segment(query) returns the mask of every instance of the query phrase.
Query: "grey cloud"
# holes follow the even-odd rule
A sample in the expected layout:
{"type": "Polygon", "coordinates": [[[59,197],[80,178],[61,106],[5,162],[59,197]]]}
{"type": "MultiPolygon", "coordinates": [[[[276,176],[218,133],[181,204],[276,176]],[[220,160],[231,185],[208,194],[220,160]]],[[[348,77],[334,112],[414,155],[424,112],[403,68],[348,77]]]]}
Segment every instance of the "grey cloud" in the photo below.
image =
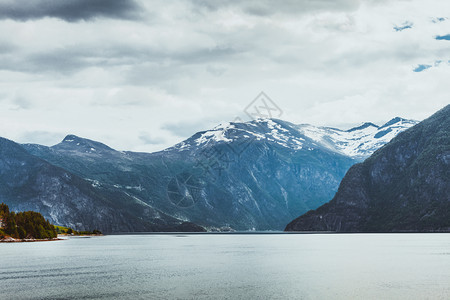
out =
{"type": "Polygon", "coordinates": [[[69,74],[94,64],[99,65],[106,62],[103,60],[93,59],[93,57],[77,49],[60,49],[56,50],[50,50],[46,52],[41,52],[29,54],[13,55],[4,56],[0,63],[0,70],[4,70],[33,73],[40,73],[53,72],[65,74],[69,74]]]}
{"type": "Polygon", "coordinates": [[[18,108],[23,109],[28,109],[32,108],[32,103],[26,98],[21,96],[17,96],[13,101],[18,107],[18,108]]]}
{"type": "Polygon", "coordinates": [[[307,0],[290,0],[281,2],[277,2],[266,0],[257,0],[238,2],[239,1],[227,0],[212,1],[204,0],[192,0],[192,3],[198,7],[208,10],[218,10],[224,8],[237,8],[248,14],[258,16],[269,16],[277,14],[300,14],[321,11],[352,11],[358,8],[361,1],[357,0],[313,0],[315,1],[307,0]]]}
{"type": "Polygon", "coordinates": [[[57,143],[62,140],[62,139],[65,135],[65,133],[61,133],[45,131],[27,131],[20,135],[19,141],[20,140],[24,143],[36,143],[46,145],[52,145],[57,143]]]}
{"type": "Polygon", "coordinates": [[[140,18],[142,9],[138,3],[133,0],[65,0],[61,1],[43,0],[33,0],[21,1],[7,0],[0,2],[0,19],[11,19],[21,21],[33,20],[48,17],[58,18],[70,22],[74,22],[82,20],[89,20],[101,17],[120,19],[136,19],[140,18]]]}
{"type": "Polygon", "coordinates": [[[31,54],[24,58],[23,63],[30,71],[55,71],[61,73],[71,73],[87,67],[103,67],[134,64],[139,62],[148,54],[143,50],[119,44],[105,44],[101,45],[85,45],[73,47],[68,47],[56,49],[52,49],[45,52],[40,52],[31,54]]]}
{"type": "Polygon", "coordinates": [[[226,71],[226,68],[218,66],[210,65],[208,65],[206,69],[209,73],[215,76],[219,77],[223,75],[226,71]]]}
{"type": "Polygon", "coordinates": [[[143,142],[146,145],[155,145],[162,144],[166,142],[166,140],[162,138],[156,138],[152,137],[149,133],[143,132],[139,135],[139,140],[143,142]]]}
{"type": "Polygon", "coordinates": [[[74,71],[87,67],[94,64],[101,64],[102,62],[97,60],[95,56],[93,57],[81,52],[72,50],[57,50],[44,53],[36,53],[29,56],[25,58],[22,65],[23,69],[28,71],[35,72],[45,72],[52,71],[60,73],[71,73],[74,71]],[[88,59],[91,58],[91,61],[88,59]]]}
{"type": "Polygon", "coordinates": [[[361,67],[372,64],[379,64],[383,62],[390,62],[394,61],[404,63],[409,63],[412,61],[419,59],[423,56],[424,48],[419,44],[415,44],[414,46],[406,47],[398,47],[391,49],[373,49],[369,47],[362,49],[355,49],[344,54],[333,57],[324,61],[328,69],[331,65],[330,73],[335,71],[340,72],[345,69],[356,66],[361,67]]]}
{"type": "Polygon", "coordinates": [[[211,128],[211,126],[217,125],[217,120],[216,122],[212,121],[202,121],[198,122],[193,122],[173,123],[169,123],[162,126],[161,129],[166,130],[179,137],[183,137],[185,138],[189,137],[193,135],[197,132],[205,130],[211,128]]]}
{"type": "Polygon", "coordinates": [[[228,46],[219,45],[212,48],[200,49],[192,51],[188,51],[177,54],[175,54],[175,59],[191,64],[202,63],[211,61],[215,60],[219,60],[237,54],[244,52],[234,47],[228,46]]]}
{"type": "MultiPolygon", "coordinates": [[[[132,68],[124,74],[127,83],[135,85],[145,85],[157,82],[162,82],[169,81],[170,88],[173,92],[173,80],[181,78],[194,78],[198,72],[191,66],[213,63],[218,61],[222,62],[233,57],[243,54],[245,51],[240,50],[229,47],[218,46],[210,49],[200,49],[180,51],[176,53],[158,52],[151,52],[143,53],[138,62],[134,64],[132,68]]],[[[207,70],[211,75],[211,70],[207,70]]],[[[217,76],[217,72],[213,75],[217,76]]]]}
{"type": "Polygon", "coordinates": [[[1,41],[0,44],[0,54],[5,54],[10,53],[17,49],[17,47],[7,42],[3,41],[1,41]]]}
{"type": "MultiPolygon", "coordinates": [[[[70,74],[89,67],[100,67],[104,68],[118,66],[132,66],[130,73],[127,77],[138,82],[142,81],[146,83],[150,80],[161,80],[171,78],[175,75],[182,75],[182,66],[199,64],[216,61],[241,53],[240,51],[231,47],[223,46],[219,46],[208,49],[180,50],[174,53],[170,52],[138,47],[134,47],[131,45],[111,44],[107,45],[102,45],[90,46],[86,45],[73,47],[67,47],[24,55],[11,55],[3,58],[0,62],[0,70],[7,70],[34,73],[52,72],[66,74],[70,74]],[[173,73],[173,68],[179,69],[180,73],[173,73]],[[144,79],[139,77],[143,75],[147,76],[144,79]]],[[[0,46],[0,56],[3,50],[0,46]]]]}
{"type": "Polygon", "coordinates": [[[148,61],[137,64],[123,74],[125,82],[129,84],[136,85],[150,85],[167,81],[171,87],[171,89],[175,88],[174,80],[177,79],[190,77],[195,76],[194,71],[189,69],[182,65],[171,62],[167,63],[163,62],[154,62],[148,61]]]}
{"type": "Polygon", "coordinates": [[[0,69],[34,73],[53,72],[65,74],[69,74],[85,68],[94,66],[103,67],[125,64],[129,64],[136,60],[136,50],[123,48],[118,46],[107,46],[103,45],[100,47],[90,47],[86,46],[68,47],[56,49],[49,49],[49,51],[32,53],[27,55],[15,55],[0,62],[0,69]]]}

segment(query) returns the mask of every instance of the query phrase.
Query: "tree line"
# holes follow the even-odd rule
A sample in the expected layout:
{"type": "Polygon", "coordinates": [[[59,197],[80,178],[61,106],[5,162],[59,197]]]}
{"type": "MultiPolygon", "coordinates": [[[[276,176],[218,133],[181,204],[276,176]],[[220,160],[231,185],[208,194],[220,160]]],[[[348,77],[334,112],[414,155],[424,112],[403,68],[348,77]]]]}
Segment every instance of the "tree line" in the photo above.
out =
{"type": "Polygon", "coordinates": [[[9,211],[9,207],[5,204],[1,202],[0,207],[0,218],[2,221],[2,228],[0,228],[0,238],[6,235],[19,239],[49,239],[57,237],[57,232],[54,226],[39,213],[30,211],[14,213],[9,211]]]}

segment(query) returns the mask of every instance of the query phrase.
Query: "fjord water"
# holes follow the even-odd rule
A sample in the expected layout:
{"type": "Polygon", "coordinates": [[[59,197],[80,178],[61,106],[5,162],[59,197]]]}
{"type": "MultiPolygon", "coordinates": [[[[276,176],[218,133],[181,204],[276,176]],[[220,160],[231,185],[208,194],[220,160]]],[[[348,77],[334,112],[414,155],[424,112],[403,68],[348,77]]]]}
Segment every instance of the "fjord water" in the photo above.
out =
{"type": "Polygon", "coordinates": [[[0,299],[213,299],[433,299],[450,299],[450,234],[230,234],[162,235],[152,234],[148,235],[122,235],[86,238],[71,238],[63,241],[28,243],[0,244],[0,299]]]}

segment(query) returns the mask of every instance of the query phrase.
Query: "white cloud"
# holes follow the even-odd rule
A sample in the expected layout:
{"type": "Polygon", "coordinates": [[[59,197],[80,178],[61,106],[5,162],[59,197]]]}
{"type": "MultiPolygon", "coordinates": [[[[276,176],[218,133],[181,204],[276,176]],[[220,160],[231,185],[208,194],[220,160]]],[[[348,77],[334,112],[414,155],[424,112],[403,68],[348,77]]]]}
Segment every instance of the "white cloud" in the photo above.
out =
{"type": "Polygon", "coordinates": [[[443,1],[389,1],[324,0],[320,1],[289,1],[275,6],[267,1],[252,1],[241,3],[230,1],[207,2],[201,1],[165,1],[139,2],[145,10],[135,21],[112,14],[84,21],[66,22],[62,18],[33,18],[25,22],[6,18],[0,21],[0,135],[21,142],[57,143],[67,132],[101,141],[121,150],[154,151],[170,146],[194,133],[243,115],[243,110],[260,91],[265,91],[285,112],[282,118],[292,122],[334,126],[345,126],[365,121],[381,123],[395,116],[423,119],[448,103],[450,65],[450,41],[435,41],[434,36],[450,34],[450,23],[442,13],[449,10],[450,4],[443,1]],[[397,31],[393,28],[406,22],[414,25],[407,30],[397,31]],[[419,65],[433,65],[427,71],[417,73],[412,71],[419,65]]]}

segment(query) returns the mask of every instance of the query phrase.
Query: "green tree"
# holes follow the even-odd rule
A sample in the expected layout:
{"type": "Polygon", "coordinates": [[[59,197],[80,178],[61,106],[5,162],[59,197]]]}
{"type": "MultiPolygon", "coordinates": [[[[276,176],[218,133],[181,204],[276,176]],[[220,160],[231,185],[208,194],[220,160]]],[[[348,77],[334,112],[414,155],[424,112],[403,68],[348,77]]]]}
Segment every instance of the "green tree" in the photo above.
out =
{"type": "Polygon", "coordinates": [[[54,226],[39,213],[31,211],[15,213],[10,211],[7,205],[1,202],[0,207],[0,215],[6,224],[6,225],[2,234],[11,236],[15,238],[19,238],[23,239],[28,237],[32,237],[38,239],[57,238],[57,231],[54,226]]]}
{"type": "Polygon", "coordinates": [[[25,229],[22,227],[18,227],[18,230],[19,238],[22,239],[26,238],[26,234],[27,236],[25,229]]]}

